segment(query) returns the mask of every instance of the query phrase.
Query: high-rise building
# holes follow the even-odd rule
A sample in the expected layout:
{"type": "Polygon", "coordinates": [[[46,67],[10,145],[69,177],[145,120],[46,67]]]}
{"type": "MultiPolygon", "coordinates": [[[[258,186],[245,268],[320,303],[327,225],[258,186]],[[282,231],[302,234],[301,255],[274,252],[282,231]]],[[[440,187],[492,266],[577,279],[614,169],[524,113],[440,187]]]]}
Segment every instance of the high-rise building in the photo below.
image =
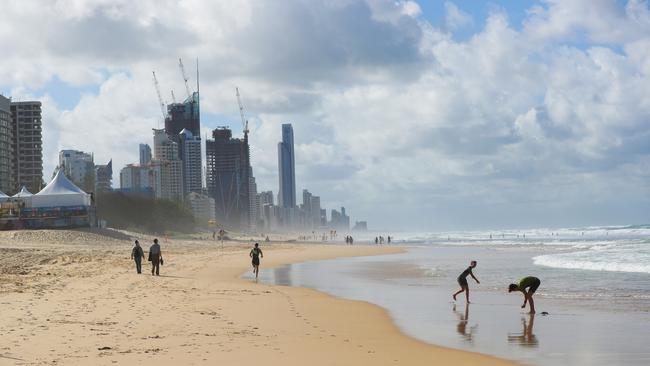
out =
{"type": "Polygon", "coordinates": [[[321,206],[320,197],[318,196],[311,196],[310,202],[311,222],[311,226],[315,228],[320,227],[321,225],[321,206]]]}
{"type": "Polygon", "coordinates": [[[83,190],[87,192],[91,192],[95,190],[95,166],[92,154],[89,154],[82,151],[74,150],[61,150],[59,153],[59,158],[58,169],[62,170],[66,177],[83,190]]]}
{"type": "Polygon", "coordinates": [[[186,199],[195,219],[196,224],[202,227],[205,227],[209,225],[211,221],[215,220],[215,201],[213,198],[206,195],[195,192],[191,192],[187,195],[186,199]]]}
{"type": "Polygon", "coordinates": [[[139,144],[139,158],[140,166],[144,166],[148,165],[151,161],[152,157],[151,147],[147,144],[139,144]]]}
{"type": "Polygon", "coordinates": [[[273,192],[271,191],[263,191],[258,194],[259,198],[260,206],[263,206],[267,204],[272,205],[274,205],[273,192]]]}
{"type": "Polygon", "coordinates": [[[249,197],[250,191],[250,156],[247,132],[242,139],[233,138],[231,130],[225,127],[213,130],[212,135],[213,139],[206,141],[206,163],[207,167],[206,184],[209,196],[215,198],[216,216],[217,224],[236,230],[248,230],[250,226],[250,201],[249,197]]]}
{"type": "Polygon", "coordinates": [[[179,158],[179,154],[178,143],[172,141],[163,129],[153,129],[154,135],[154,157],[150,165],[158,177],[159,181],[154,184],[155,197],[158,198],[179,201],[183,201],[183,171],[182,162],[179,158]]]}
{"type": "Polygon", "coordinates": [[[12,149],[13,153],[12,162],[12,184],[15,191],[22,186],[26,186],[29,191],[36,192],[40,191],[43,186],[42,133],[41,102],[37,101],[26,101],[22,102],[11,102],[10,107],[12,122],[12,149]]]}
{"type": "Polygon", "coordinates": [[[13,153],[12,146],[12,132],[11,107],[10,109],[11,100],[1,95],[0,96],[0,192],[8,193],[14,190],[12,183],[12,157],[13,153]]]}
{"type": "Polygon", "coordinates": [[[184,182],[183,181],[184,191],[184,196],[191,192],[201,193],[202,187],[202,165],[201,141],[200,137],[195,135],[187,129],[183,129],[179,134],[178,139],[180,158],[182,162],[184,182]]]}
{"type": "Polygon", "coordinates": [[[106,192],[112,190],[112,178],[113,174],[112,165],[112,159],[105,165],[95,165],[95,192],[106,192]]]}
{"type": "Polygon", "coordinates": [[[129,164],[120,170],[120,188],[124,191],[128,191],[138,193],[153,190],[155,178],[153,171],[148,164],[146,167],[134,164],[129,164]]]}
{"type": "Polygon", "coordinates": [[[278,156],[279,178],[279,188],[278,205],[285,207],[296,207],[295,167],[294,140],[293,128],[291,124],[282,124],[282,142],[278,142],[278,156]]]}
{"type": "Polygon", "coordinates": [[[331,216],[330,227],[334,229],[348,231],[350,228],[350,217],[346,215],[346,211],[344,207],[341,207],[341,212],[334,209],[331,210],[331,216]]]}
{"type": "Polygon", "coordinates": [[[253,230],[257,228],[257,224],[259,216],[259,202],[257,198],[257,186],[255,178],[253,175],[252,167],[250,167],[249,176],[249,199],[250,203],[249,208],[249,212],[250,220],[249,218],[250,225],[250,229],[253,230]]]}
{"type": "Polygon", "coordinates": [[[191,93],[193,94],[181,103],[172,103],[167,106],[167,115],[165,119],[165,131],[172,139],[176,139],[184,128],[188,130],[195,136],[200,136],[200,119],[199,96],[199,91],[191,93]]]}

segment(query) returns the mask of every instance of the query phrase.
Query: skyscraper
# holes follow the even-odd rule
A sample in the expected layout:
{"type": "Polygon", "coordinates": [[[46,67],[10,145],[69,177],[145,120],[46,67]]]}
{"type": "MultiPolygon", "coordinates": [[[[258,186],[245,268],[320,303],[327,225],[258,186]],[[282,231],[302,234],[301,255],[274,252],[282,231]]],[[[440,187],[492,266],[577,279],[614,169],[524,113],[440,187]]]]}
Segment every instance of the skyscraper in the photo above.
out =
{"type": "Polygon", "coordinates": [[[209,195],[215,199],[216,217],[217,224],[236,230],[248,230],[250,226],[250,182],[249,178],[250,172],[250,156],[247,133],[243,139],[232,138],[232,130],[224,127],[213,130],[212,135],[213,139],[206,141],[206,163],[207,167],[206,184],[209,195]]]}
{"type": "Polygon", "coordinates": [[[154,187],[155,197],[165,199],[179,201],[183,201],[183,174],[182,163],[179,157],[178,143],[171,140],[164,130],[160,129],[153,129],[154,135],[154,158],[151,163],[154,177],[154,187]]]}
{"type": "Polygon", "coordinates": [[[296,206],[295,170],[294,138],[293,129],[291,124],[282,124],[282,142],[278,142],[278,156],[279,178],[279,200],[278,204],[283,207],[292,208],[296,206]]]}
{"type": "Polygon", "coordinates": [[[36,192],[40,191],[43,186],[42,134],[41,102],[37,101],[26,101],[22,102],[11,102],[10,106],[12,122],[12,173],[13,187],[16,192],[22,186],[26,186],[29,191],[36,192]]]}
{"type": "Polygon", "coordinates": [[[95,192],[106,192],[112,190],[112,178],[113,174],[112,165],[112,159],[105,165],[95,165],[95,192]]]}
{"type": "Polygon", "coordinates": [[[0,95],[0,192],[4,192],[6,194],[13,190],[11,178],[12,156],[12,137],[11,118],[10,99],[0,95]]]}
{"type": "Polygon", "coordinates": [[[187,129],[183,129],[178,136],[180,159],[182,162],[184,182],[183,181],[184,192],[184,196],[191,192],[201,193],[202,187],[202,175],[201,140],[198,135],[195,136],[192,132],[187,129]]]}
{"type": "Polygon", "coordinates": [[[167,115],[165,119],[165,131],[172,139],[176,139],[182,130],[185,129],[189,130],[194,136],[200,136],[200,121],[199,98],[199,91],[191,93],[193,94],[181,103],[172,103],[167,106],[167,115]]]}
{"type": "Polygon", "coordinates": [[[59,163],[58,168],[63,170],[63,172],[67,178],[71,180],[73,183],[87,192],[91,192],[95,190],[95,165],[92,155],[82,151],[72,150],[61,150],[59,153],[59,163]]]}
{"type": "Polygon", "coordinates": [[[150,146],[147,144],[139,144],[139,156],[140,166],[144,166],[150,163],[152,158],[152,154],[150,146]]]}

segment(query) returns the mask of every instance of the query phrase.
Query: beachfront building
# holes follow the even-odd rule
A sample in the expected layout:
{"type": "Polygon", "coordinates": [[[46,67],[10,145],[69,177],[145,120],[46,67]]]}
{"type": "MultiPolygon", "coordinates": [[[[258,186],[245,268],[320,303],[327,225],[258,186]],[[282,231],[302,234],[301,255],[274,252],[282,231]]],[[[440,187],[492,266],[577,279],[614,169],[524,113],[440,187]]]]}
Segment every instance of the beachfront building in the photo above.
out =
{"type": "Polygon", "coordinates": [[[245,131],[243,139],[233,138],[231,129],[224,127],[213,130],[212,134],[213,140],[206,140],[206,184],[209,196],[215,199],[215,216],[218,225],[235,230],[250,230],[250,183],[249,176],[251,171],[250,166],[250,154],[248,142],[248,135],[245,131]]]}
{"type": "Polygon", "coordinates": [[[154,187],[156,179],[155,175],[156,171],[149,165],[143,166],[135,164],[129,164],[120,170],[120,191],[127,194],[135,194],[150,197],[154,197],[154,187]]]}
{"type": "Polygon", "coordinates": [[[186,195],[191,192],[201,193],[202,188],[202,165],[201,140],[199,136],[194,134],[187,129],[183,129],[178,135],[179,157],[182,162],[184,195],[186,195]]]}
{"type": "Polygon", "coordinates": [[[112,165],[112,159],[105,165],[95,165],[95,192],[107,192],[112,190],[112,178],[113,174],[112,165]]]}
{"type": "Polygon", "coordinates": [[[150,146],[147,144],[139,144],[139,158],[140,166],[145,166],[149,164],[151,162],[152,158],[152,154],[150,146]]]}
{"type": "Polygon", "coordinates": [[[183,201],[183,171],[182,162],[179,158],[178,142],[172,141],[163,129],[153,129],[154,137],[154,156],[150,165],[153,171],[154,181],[153,187],[156,198],[165,199],[176,201],[183,201]]]}
{"type": "Polygon", "coordinates": [[[278,143],[278,157],[279,179],[279,188],[278,205],[288,208],[296,207],[296,194],[295,171],[294,135],[292,125],[290,124],[282,124],[282,141],[278,143]]]}
{"type": "Polygon", "coordinates": [[[25,186],[32,191],[40,191],[43,185],[42,135],[41,102],[37,101],[10,102],[11,119],[12,149],[12,167],[11,171],[12,181],[12,185],[15,191],[21,186],[25,186]]]}
{"type": "Polygon", "coordinates": [[[95,167],[93,155],[82,151],[74,150],[61,150],[59,153],[59,157],[58,170],[60,170],[76,185],[87,191],[93,191],[95,188],[95,167]]]}
{"type": "Polygon", "coordinates": [[[197,91],[191,94],[186,100],[181,103],[174,103],[167,105],[167,114],[165,120],[165,131],[172,139],[176,140],[183,129],[187,129],[194,136],[200,136],[200,119],[199,96],[199,92],[197,91]]]}
{"type": "Polygon", "coordinates": [[[354,227],[351,229],[354,231],[364,232],[368,230],[367,221],[356,221],[354,227]]]}
{"type": "Polygon", "coordinates": [[[341,212],[334,209],[331,210],[331,215],[330,228],[343,231],[348,231],[350,227],[350,217],[346,215],[346,211],[344,207],[341,207],[341,212]]]}
{"type": "Polygon", "coordinates": [[[250,229],[253,230],[257,229],[260,213],[259,202],[257,198],[257,185],[255,177],[253,176],[253,172],[252,167],[250,167],[249,176],[249,215],[250,229]]]}
{"type": "Polygon", "coordinates": [[[186,202],[193,214],[195,221],[198,226],[205,227],[209,226],[213,222],[215,221],[215,200],[207,195],[195,192],[190,192],[186,197],[186,202]]]}
{"type": "MultiPolygon", "coordinates": [[[[11,170],[12,166],[12,130],[11,111],[10,107],[11,101],[10,99],[0,95],[0,192],[9,192],[13,191],[11,170]]],[[[7,196],[4,194],[0,193],[3,197],[7,196]]]]}

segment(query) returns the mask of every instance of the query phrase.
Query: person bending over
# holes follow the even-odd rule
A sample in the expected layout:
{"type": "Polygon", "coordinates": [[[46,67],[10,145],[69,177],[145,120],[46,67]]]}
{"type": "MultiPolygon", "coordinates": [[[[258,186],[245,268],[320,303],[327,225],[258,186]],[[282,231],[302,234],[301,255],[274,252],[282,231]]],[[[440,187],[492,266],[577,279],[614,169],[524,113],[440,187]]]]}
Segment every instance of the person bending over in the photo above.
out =
{"type": "Polygon", "coordinates": [[[540,287],[541,281],[536,277],[528,276],[521,279],[518,284],[510,284],[508,290],[509,293],[515,291],[521,291],[524,295],[524,303],[521,307],[522,309],[525,308],[527,303],[529,303],[530,309],[530,314],[535,314],[535,309],[533,297],[535,291],[540,287]]]}

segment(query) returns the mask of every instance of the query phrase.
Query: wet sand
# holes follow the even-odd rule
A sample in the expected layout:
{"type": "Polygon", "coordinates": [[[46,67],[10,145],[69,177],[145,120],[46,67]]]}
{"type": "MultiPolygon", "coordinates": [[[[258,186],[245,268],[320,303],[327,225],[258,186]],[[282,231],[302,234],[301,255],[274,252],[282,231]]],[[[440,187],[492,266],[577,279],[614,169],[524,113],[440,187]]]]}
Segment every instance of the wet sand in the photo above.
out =
{"type": "MultiPolygon", "coordinates": [[[[338,297],[369,302],[383,307],[402,331],[424,342],[493,355],[535,365],[646,365],[650,363],[650,353],[647,349],[647,330],[650,325],[650,307],[644,297],[636,299],[614,297],[625,284],[600,291],[601,286],[617,286],[611,275],[600,273],[582,273],[569,270],[545,269],[534,266],[531,258],[539,254],[535,248],[489,248],[472,246],[432,247],[410,249],[405,253],[381,256],[347,258],[295,264],[262,271],[262,281],[285,285],[315,288],[338,297]],[[538,313],[533,317],[519,306],[524,302],[521,293],[507,294],[506,287],[509,282],[529,274],[540,275],[542,285],[534,298],[538,313]],[[478,260],[478,265],[474,272],[482,284],[477,284],[469,277],[472,304],[466,307],[463,293],[455,303],[450,296],[458,289],[455,278],[468,264],[469,258],[478,260]],[[583,283],[596,284],[595,292],[580,290],[583,283]],[[541,315],[545,311],[551,315],[541,315]]],[[[617,275],[625,282],[644,276],[629,275],[617,275]]],[[[646,290],[650,284],[646,276],[646,290]]]]}
{"type": "MultiPolygon", "coordinates": [[[[264,365],[429,365],[433,363],[463,365],[507,365],[512,363],[488,356],[429,345],[402,334],[384,310],[368,303],[338,299],[310,289],[271,286],[240,278],[249,269],[248,244],[229,242],[225,246],[201,240],[161,240],[165,261],[160,277],[151,276],[146,262],[143,274],[137,276],[130,258],[131,234],[116,232],[39,231],[35,232],[0,232],[0,338],[0,364],[31,365],[103,365],[122,364],[191,365],[195,364],[264,365]]],[[[309,260],[394,253],[401,249],[275,243],[263,246],[265,257],[261,263],[266,267],[309,260]]],[[[150,243],[151,237],[139,236],[141,243],[150,243]]]]}

